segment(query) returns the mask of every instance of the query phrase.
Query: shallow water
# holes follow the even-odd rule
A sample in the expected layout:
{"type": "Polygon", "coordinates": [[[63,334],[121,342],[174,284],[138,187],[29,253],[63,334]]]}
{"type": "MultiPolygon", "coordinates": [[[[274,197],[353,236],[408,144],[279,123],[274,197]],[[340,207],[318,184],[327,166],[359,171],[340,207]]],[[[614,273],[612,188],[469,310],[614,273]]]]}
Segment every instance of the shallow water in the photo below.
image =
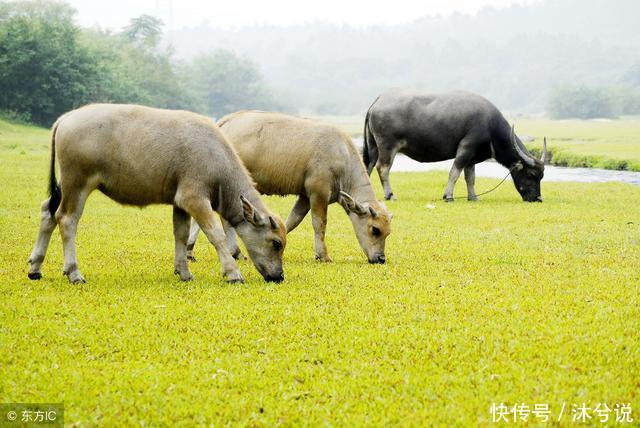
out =
{"type": "MultiPolygon", "coordinates": [[[[598,182],[621,182],[640,185],[640,172],[620,171],[609,170],[590,168],[582,168],[560,167],[546,165],[544,173],[544,181],[549,181],[598,182]]],[[[403,155],[397,155],[392,166],[392,171],[429,171],[438,170],[449,171],[454,160],[430,163],[421,163],[413,160],[403,155]]],[[[509,170],[496,162],[491,160],[476,165],[476,176],[483,177],[504,178],[509,170]]]]}
{"type": "MultiPolygon", "coordinates": [[[[622,182],[636,185],[640,185],[640,172],[620,171],[589,168],[555,167],[557,166],[545,165],[544,181],[556,181],[560,182],[564,181],[583,182],[622,182]]],[[[409,158],[406,155],[398,154],[395,159],[392,167],[392,171],[449,171],[452,165],[453,160],[429,163],[421,163],[409,158]]],[[[504,178],[508,172],[507,169],[493,160],[489,160],[476,165],[476,176],[483,177],[500,178],[504,178]]],[[[354,139],[355,145],[360,146],[363,141],[360,139],[354,139]]]]}

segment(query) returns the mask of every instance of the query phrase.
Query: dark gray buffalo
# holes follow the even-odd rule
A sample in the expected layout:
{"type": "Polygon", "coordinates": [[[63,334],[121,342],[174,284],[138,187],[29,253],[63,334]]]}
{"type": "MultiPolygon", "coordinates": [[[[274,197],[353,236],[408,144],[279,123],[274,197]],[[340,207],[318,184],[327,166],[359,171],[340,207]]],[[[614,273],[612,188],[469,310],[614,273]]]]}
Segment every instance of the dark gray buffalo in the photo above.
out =
{"type": "Polygon", "coordinates": [[[517,190],[525,201],[542,201],[539,181],[543,178],[546,147],[545,142],[541,161],[531,156],[499,110],[486,99],[478,95],[461,91],[439,94],[429,94],[393,91],[380,95],[370,107],[365,120],[363,158],[369,175],[376,165],[387,200],[392,199],[393,195],[389,181],[389,173],[396,153],[402,153],[415,160],[422,162],[435,162],[455,158],[443,199],[452,202],[454,185],[464,169],[469,200],[478,200],[474,190],[475,164],[492,158],[510,170],[517,190]]]}

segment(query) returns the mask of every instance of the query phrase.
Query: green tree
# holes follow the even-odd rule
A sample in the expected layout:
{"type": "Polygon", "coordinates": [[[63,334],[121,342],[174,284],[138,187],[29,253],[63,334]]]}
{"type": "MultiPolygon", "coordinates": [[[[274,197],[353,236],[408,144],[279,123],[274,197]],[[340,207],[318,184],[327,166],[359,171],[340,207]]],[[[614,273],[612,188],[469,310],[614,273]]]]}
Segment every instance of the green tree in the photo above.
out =
{"type": "Polygon", "coordinates": [[[207,114],[218,117],[231,112],[243,109],[274,109],[278,106],[265,84],[259,70],[251,61],[237,56],[232,51],[224,50],[219,50],[196,57],[185,72],[185,77],[190,83],[193,93],[197,94],[205,108],[207,114]]]}
{"type": "Polygon", "coordinates": [[[577,118],[579,119],[606,118],[615,117],[612,98],[603,88],[591,88],[584,86],[557,86],[550,94],[548,105],[548,111],[550,116],[555,119],[577,118]]]}
{"type": "Polygon", "coordinates": [[[133,43],[137,43],[155,48],[158,44],[162,35],[162,28],[164,24],[161,20],[149,15],[144,14],[139,17],[130,20],[130,24],[123,29],[123,36],[133,43]]]}
{"type": "Polygon", "coordinates": [[[132,19],[130,25],[124,28],[121,34],[112,34],[108,32],[92,30],[83,30],[81,41],[96,61],[99,71],[93,93],[94,101],[125,103],[135,103],[164,108],[196,109],[196,100],[188,91],[178,72],[179,68],[174,62],[171,49],[160,49],[159,44],[162,33],[162,22],[152,17],[144,16],[132,19]]]}
{"type": "Polygon", "coordinates": [[[25,2],[10,2],[0,4],[0,110],[14,111],[28,116],[36,123],[48,125],[61,114],[87,101],[90,85],[95,73],[95,63],[77,42],[78,30],[73,23],[74,10],[64,3],[40,1],[27,1],[25,2]]]}
{"type": "Polygon", "coordinates": [[[27,118],[39,124],[49,125],[63,113],[84,104],[95,102],[134,103],[163,108],[192,110],[217,116],[243,108],[269,108],[275,105],[259,71],[254,64],[227,51],[219,51],[198,57],[191,65],[180,65],[174,60],[172,48],[161,48],[162,21],[146,15],[133,19],[119,34],[98,30],[81,30],[72,23],[75,11],[64,2],[37,0],[35,1],[0,3],[0,111],[11,112],[14,117],[27,118]]]}

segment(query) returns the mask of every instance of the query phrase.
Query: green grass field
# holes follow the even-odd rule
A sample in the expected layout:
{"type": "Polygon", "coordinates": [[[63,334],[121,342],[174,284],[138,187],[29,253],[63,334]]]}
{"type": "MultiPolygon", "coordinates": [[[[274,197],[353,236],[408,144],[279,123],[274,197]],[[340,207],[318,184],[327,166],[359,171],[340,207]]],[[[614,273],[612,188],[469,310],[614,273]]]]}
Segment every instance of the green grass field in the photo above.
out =
{"type": "Polygon", "coordinates": [[[520,135],[526,134],[536,138],[536,142],[526,144],[537,154],[541,148],[542,140],[546,135],[551,153],[551,163],[560,166],[591,167],[620,170],[640,171],[640,119],[634,119],[603,121],[591,121],[569,120],[561,121],[539,120],[527,120],[522,119],[514,121],[520,135]]]}
{"type": "MultiPolygon", "coordinates": [[[[517,133],[534,137],[537,141],[526,144],[538,157],[542,146],[543,137],[547,136],[551,164],[559,166],[588,167],[621,170],[640,171],[640,119],[629,119],[605,121],[593,120],[588,121],[580,120],[567,120],[557,121],[542,119],[523,119],[509,119],[515,124],[517,133]]],[[[363,131],[363,118],[356,116],[321,116],[319,118],[342,128],[353,136],[361,138],[363,131]]]]}
{"type": "MultiPolygon", "coordinates": [[[[88,284],[72,287],[61,274],[62,260],[59,233],[55,232],[40,282],[27,280],[27,259],[38,231],[39,205],[45,196],[48,161],[48,131],[0,123],[0,297],[0,402],[64,402],[66,426],[183,426],[207,424],[218,426],[492,426],[491,403],[548,403],[554,421],[564,403],[567,407],[559,425],[571,425],[571,404],[630,403],[636,425],[640,415],[640,187],[621,184],[543,183],[544,204],[523,204],[510,181],[477,203],[458,201],[450,205],[438,202],[446,179],[446,173],[398,173],[392,178],[399,201],[387,203],[394,216],[385,265],[368,265],[345,214],[336,205],[330,209],[327,240],[334,264],[315,263],[309,218],[289,236],[285,257],[286,281],[278,285],[264,283],[249,262],[241,262],[246,285],[224,284],[214,250],[200,238],[192,283],[181,283],[173,274],[173,239],[170,207],[124,208],[96,192],[89,198],[78,234],[78,257],[88,284]]],[[[285,217],[295,199],[271,197],[267,204],[285,217]]],[[[478,191],[492,187],[497,181],[479,178],[478,191]]]]}

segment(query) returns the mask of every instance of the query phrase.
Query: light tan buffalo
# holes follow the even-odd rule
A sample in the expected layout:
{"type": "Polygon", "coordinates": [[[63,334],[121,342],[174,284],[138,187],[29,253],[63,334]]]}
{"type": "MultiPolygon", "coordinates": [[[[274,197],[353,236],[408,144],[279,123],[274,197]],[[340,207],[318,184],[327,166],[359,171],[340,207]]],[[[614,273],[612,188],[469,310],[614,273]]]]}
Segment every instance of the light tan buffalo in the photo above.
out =
{"type": "MultiPolygon", "coordinates": [[[[300,118],[282,114],[253,111],[242,111],[223,117],[218,124],[235,149],[256,182],[258,191],[264,194],[288,195],[293,193],[299,197],[286,221],[286,229],[288,233],[296,228],[310,210],[315,234],[315,247],[316,259],[327,262],[331,261],[325,243],[325,233],[327,218],[327,208],[330,203],[339,202],[348,214],[354,228],[358,240],[370,263],[385,263],[385,241],[390,232],[391,215],[376,198],[363,163],[349,136],[335,127],[315,120],[300,118]]],[[[235,257],[242,257],[232,229],[225,224],[230,250],[235,257]]],[[[188,249],[192,250],[198,230],[195,224],[190,237],[188,249]]]]}
{"type": "Polygon", "coordinates": [[[64,254],[64,273],[72,283],[85,282],[77,263],[75,247],[76,228],[87,197],[95,188],[119,203],[131,205],[173,204],[173,222],[175,241],[175,272],[183,281],[193,279],[188,267],[186,249],[191,217],[197,222],[216,249],[228,282],[242,282],[243,278],[225,243],[225,235],[214,210],[233,226],[245,243],[253,263],[266,280],[279,282],[283,279],[282,258],[287,231],[281,219],[267,210],[239,158],[215,124],[208,118],[184,111],[170,111],[131,105],[96,104],[83,107],[63,115],[53,127],[49,186],[51,197],[42,203],[40,232],[30,258],[29,279],[41,279],[41,268],[53,230],[60,225],[64,254]],[[55,170],[57,156],[60,172],[60,185],[56,183],[55,170]]]}

